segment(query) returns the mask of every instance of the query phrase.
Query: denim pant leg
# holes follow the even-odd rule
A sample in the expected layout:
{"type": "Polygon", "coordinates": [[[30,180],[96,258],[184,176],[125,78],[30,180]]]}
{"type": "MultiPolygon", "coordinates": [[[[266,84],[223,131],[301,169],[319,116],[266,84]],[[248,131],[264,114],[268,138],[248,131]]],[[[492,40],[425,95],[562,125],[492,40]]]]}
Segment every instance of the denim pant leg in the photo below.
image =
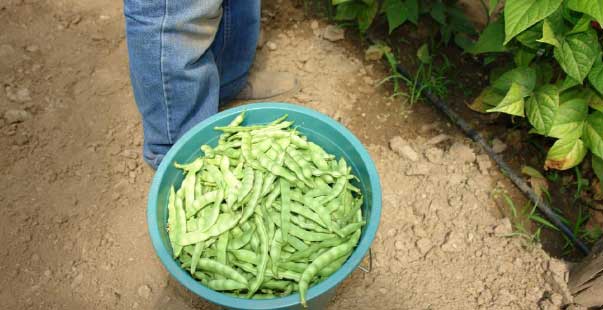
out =
{"type": "Polygon", "coordinates": [[[233,0],[223,0],[223,14],[219,31],[211,47],[219,71],[220,79],[220,102],[223,103],[233,99],[242,89],[246,83],[248,73],[253,63],[260,30],[260,20],[261,0],[255,0],[235,1],[233,0]]]}
{"type": "Polygon", "coordinates": [[[220,94],[220,77],[213,54],[209,48],[217,32],[222,13],[221,0],[125,0],[126,33],[130,65],[130,73],[135,99],[143,120],[144,138],[143,156],[145,160],[156,169],[165,154],[177,139],[195,124],[217,112],[220,94]]]}

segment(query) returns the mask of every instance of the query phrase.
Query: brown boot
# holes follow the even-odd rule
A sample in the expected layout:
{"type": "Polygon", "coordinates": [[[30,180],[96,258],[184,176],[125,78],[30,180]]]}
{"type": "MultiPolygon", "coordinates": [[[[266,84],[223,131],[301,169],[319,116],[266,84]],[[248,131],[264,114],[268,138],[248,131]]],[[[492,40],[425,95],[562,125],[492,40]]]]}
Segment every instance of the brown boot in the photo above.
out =
{"type": "Polygon", "coordinates": [[[266,99],[287,93],[295,91],[299,88],[299,83],[293,74],[286,72],[271,72],[264,71],[260,72],[251,72],[247,80],[247,83],[241,92],[237,95],[235,99],[246,100],[266,99]]]}

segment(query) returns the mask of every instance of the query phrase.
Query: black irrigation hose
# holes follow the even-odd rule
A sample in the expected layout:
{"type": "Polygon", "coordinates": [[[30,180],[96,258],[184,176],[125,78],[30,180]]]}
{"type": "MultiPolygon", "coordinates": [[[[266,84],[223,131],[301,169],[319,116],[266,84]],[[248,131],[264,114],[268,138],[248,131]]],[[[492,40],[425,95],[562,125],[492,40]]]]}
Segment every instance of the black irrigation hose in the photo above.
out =
{"type": "MultiPolygon", "coordinates": [[[[583,254],[588,255],[590,251],[588,247],[579,239],[573,234],[572,230],[567,227],[553,211],[532,189],[503,159],[500,155],[496,154],[492,148],[480,134],[459,115],[451,109],[449,105],[432,93],[426,88],[422,93],[425,98],[456,125],[470,138],[481,146],[491,158],[499,167],[503,174],[507,176],[523,194],[527,196],[531,201],[546,218],[574,243],[574,244],[583,254]]],[[[414,78],[398,63],[396,67],[398,73],[410,80],[414,78]]],[[[369,42],[374,42],[370,37],[366,37],[369,42]]],[[[421,87],[420,82],[417,81],[417,88],[421,87]]]]}

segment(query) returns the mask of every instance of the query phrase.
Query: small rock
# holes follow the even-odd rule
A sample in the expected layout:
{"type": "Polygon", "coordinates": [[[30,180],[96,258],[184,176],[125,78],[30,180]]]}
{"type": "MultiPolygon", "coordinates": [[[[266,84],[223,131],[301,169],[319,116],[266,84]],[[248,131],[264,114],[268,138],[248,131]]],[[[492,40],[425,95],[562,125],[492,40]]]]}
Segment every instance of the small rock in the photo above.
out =
{"type": "Polygon", "coordinates": [[[332,42],[337,42],[335,41],[343,40],[345,37],[345,30],[336,26],[332,25],[326,26],[323,32],[323,38],[332,42]]]}
{"type": "Polygon", "coordinates": [[[266,44],[266,45],[270,51],[273,51],[277,50],[277,46],[276,43],[272,42],[273,41],[268,41],[266,44]]]}
{"type": "Polygon", "coordinates": [[[406,175],[411,176],[418,176],[429,175],[431,171],[431,165],[424,163],[419,162],[419,163],[414,164],[406,171],[406,175]]]}
{"type": "Polygon", "coordinates": [[[450,148],[448,152],[449,155],[453,160],[461,162],[466,163],[474,162],[476,159],[476,157],[475,153],[472,148],[464,144],[460,143],[454,143],[450,148]]]}
{"type": "Polygon", "coordinates": [[[512,233],[512,226],[511,222],[508,218],[504,218],[499,221],[499,223],[494,228],[494,234],[497,236],[506,236],[512,233]]]}
{"type": "Polygon", "coordinates": [[[454,233],[450,233],[441,247],[442,251],[447,252],[458,252],[462,250],[464,241],[463,238],[462,234],[453,232],[454,233]]]}
{"type": "Polygon", "coordinates": [[[557,293],[552,293],[550,297],[550,299],[553,304],[553,305],[560,306],[563,304],[563,296],[557,293]]]}
{"type": "Polygon", "coordinates": [[[137,290],[138,295],[146,299],[150,298],[152,291],[149,285],[141,285],[137,290]]]}
{"type": "Polygon", "coordinates": [[[27,52],[32,52],[30,53],[37,52],[39,49],[40,48],[36,45],[27,45],[29,46],[25,46],[27,47],[25,48],[27,52]]]}
{"type": "Polygon", "coordinates": [[[492,166],[492,164],[488,155],[478,155],[476,159],[478,166],[479,169],[482,174],[488,174],[489,172],[489,170],[492,166]]]}
{"type": "Polygon", "coordinates": [[[423,239],[419,239],[416,243],[416,245],[421,255],[425,255],[432,247],[432,243],[429,239],[425,238],[421,238],[423,239]]]}
{"type": "Polygon", "coordinates": [[[549,262],[548,267],[549,271],[555,275],[557,277],[561,279],[564,279],[567,272],[568,273],[569,272],[567,264],[562,261],[557,259],[552,258],[549,262]]]}
{"type": "Polygon", "coordinates": [[[71,287],[74,288],[78,287],[81,283],[83,279],[83,274],[79,273],[73,280],[71,284],[71,287]]]}
{"type": "Polygon", "coordinates": [[[137,167],[138,166],[136,160],[131,159],[127,161],[127,166],[130,171],[134,171],[137,167]]]}
{"type": "Polygon", "coordinates": [[[44,276],[49,277],[51,276],[51,271],[48,269],[44,271],[44,276]]]}
{"type": "Polygon", "coordinates": [[[499,139],[498,138],[494,138],[492,142],[492,148],[495,153],[499,154],[503,152],[507,149],[507,145],[499,139]]]}
{"type": "Polygon", "coordinates": [[[405,243],[404,242],[400,240],[396,240],[394,244],[395,249],[398,250],[403,250],[407,247],[405,247],[405,243]]]}
{"type": "Polygon", "coordinates": [[[436,145],[443,142],[449,140],[451,137],[448,135],[444,134],[440,134],[438,135],[433,137],[426,142],[427,145],[436,145]]]}
{"type": "Polygon", "coordinates": [[[317,30],[319,26],[318,21],[316,20],[312,20],[311,24],[310,25],[312,30],[317,30]]]}
{"type": "Polygon", "coordinates": [[[426,155],[425,156],[429,161],[433,163],[440,163],[443,157],[443,153],[444,153],[442,149],[435,147],[434,147],[427,149],[424,154],[426,155]]]}
{"type": "Polygon", "coordinates": [[[16,90],[9,86],[8,85],[5,89],[7,98],[12,101],[17,102],[27,102],[32,100],[31,95],[29,89],[25,88],[20,88],[16,90]]]}
{"type": "Polygon", "coordinates": [[[27,144],[29,141],[29,137],[26,133],[20,132],[19,132],[15,135],[14,140],[15,144],[21,146],[27,144]]]}
{"type": "Polygon", "coordinates": [[[31,114],[28,112],[24,110],[14,109],[13,109],[6,111],[4,114],[4,119],[10,124],[18,123],[22,122],[31,118],[31,114]]]}
{"type": "Polygon", "coordinates": [[[380,60],[383,56],[384,52],[383,47],[375,46],[377,45],[371,45],[365,52],[365,60],[370,61],[376,61],[380,60]]]}
{"type": "Polygon", "coordinates": [[[412,161],[416,161],[420,158],[416,151],[409,145],[399,136],[395,136],[397,137],[392,138],[389,143],[390,148],[399,155],[406,158],[407,159],[412,161]]]}

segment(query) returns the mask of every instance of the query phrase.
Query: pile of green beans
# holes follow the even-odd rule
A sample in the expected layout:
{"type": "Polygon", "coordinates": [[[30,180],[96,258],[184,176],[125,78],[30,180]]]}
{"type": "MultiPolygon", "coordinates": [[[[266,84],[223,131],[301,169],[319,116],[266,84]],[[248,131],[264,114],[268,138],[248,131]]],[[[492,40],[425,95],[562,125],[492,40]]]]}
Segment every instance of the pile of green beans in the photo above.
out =
{"type": "Polygon", "coordinates": [[[325,279],[340,268],[350,255],[357,244],[364,224],[361,208],[363,200],[360,190],[349,182],[355,178],[343,157],[338,160],[297,132],[285,115],[268,124],[243,126],[245,113],[241,113],[227,126],[214,128],[222,132],[217,147],[200,146],[204,155],[187,164],[174,164],[185,173],[179,190],[171,187],[168,202],[168,232],[174,256],[190,274],[211,289],[242,298],[262,299],[288,295],[299,291],[304,307],[308,287],[325,279]]]}

